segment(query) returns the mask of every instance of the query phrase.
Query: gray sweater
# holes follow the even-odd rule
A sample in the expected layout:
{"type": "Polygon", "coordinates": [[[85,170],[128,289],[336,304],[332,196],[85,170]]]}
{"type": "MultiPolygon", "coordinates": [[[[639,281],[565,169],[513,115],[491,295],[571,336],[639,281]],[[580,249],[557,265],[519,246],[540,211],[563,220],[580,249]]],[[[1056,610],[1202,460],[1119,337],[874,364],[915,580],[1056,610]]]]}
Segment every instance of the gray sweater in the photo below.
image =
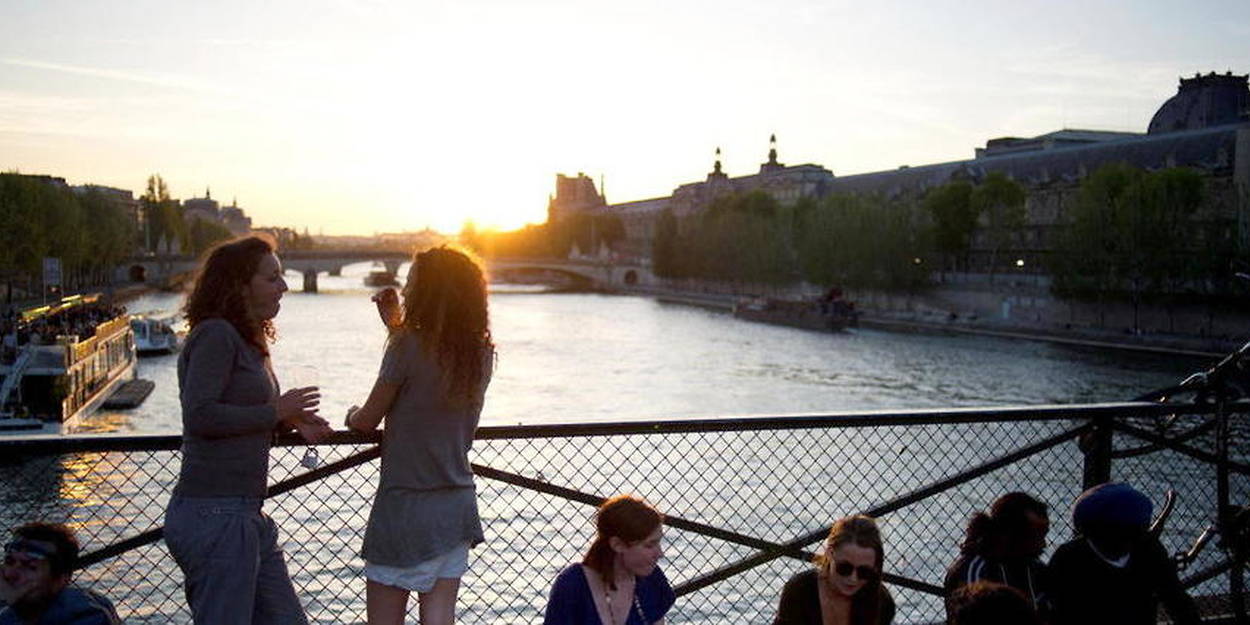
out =
{"type": "Polygon", "coordinates": [[[230,323],[222,319],[208,319],[197,324],[188,337],[180,354],[177,367],[183,423],[182,464],[178,482],[173,491],[174,496],[195,497],[262,497],[266,494],[269,453],[273,432],[278,423],[277,402],[279,391],[268,357],[246,342],[230,323]]]}

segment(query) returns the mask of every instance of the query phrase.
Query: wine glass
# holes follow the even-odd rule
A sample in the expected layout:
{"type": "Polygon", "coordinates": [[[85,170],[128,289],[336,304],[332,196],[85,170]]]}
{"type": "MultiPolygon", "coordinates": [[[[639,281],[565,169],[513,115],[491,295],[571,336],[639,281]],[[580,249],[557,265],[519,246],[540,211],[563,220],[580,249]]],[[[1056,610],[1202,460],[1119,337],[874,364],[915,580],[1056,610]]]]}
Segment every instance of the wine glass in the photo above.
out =
{"type": "MultiPolygon", "coordinates": [[[[295,365],[289,369],[290,388],[318,387],[318,370],[315,365],[295,365]]],[[[304,468],[314,469],[320,465],[320,459],[319,452],[315,446],[308,444],[300,463],[304,468]]]]}

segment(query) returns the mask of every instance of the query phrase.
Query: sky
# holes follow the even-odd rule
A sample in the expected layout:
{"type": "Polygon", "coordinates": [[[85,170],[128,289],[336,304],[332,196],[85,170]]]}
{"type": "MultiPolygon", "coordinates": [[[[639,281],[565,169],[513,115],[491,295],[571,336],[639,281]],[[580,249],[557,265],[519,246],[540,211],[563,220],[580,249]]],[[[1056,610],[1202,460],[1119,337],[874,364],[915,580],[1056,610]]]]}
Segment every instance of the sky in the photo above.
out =
{"type": "Polygon", "coordinates": [[[191,1],[0,0],[0,170],[65,177],[71,184],[94,183],[142,192],[148,175],[161,174],[176,198],[236,199],[257,225],[285,226],[328,234],[366,234],[425,228],[456,232],[466,219],[502,229],[543,222],[557,172],[603,179],[609,203],[667,196],[680,184],[705,178],[719,146],[726,174],[755,174],[775,132],[783,164],[819,163],[838,176],[968,158],[991,137],[1036,135],[1066,127],[1143,132],[1156,109],[1176,92],[1178,77],[1213,71],[1250,73],[1250,1],[1123,0],[911,1],[700,1],[356,0],[191,1]]]}

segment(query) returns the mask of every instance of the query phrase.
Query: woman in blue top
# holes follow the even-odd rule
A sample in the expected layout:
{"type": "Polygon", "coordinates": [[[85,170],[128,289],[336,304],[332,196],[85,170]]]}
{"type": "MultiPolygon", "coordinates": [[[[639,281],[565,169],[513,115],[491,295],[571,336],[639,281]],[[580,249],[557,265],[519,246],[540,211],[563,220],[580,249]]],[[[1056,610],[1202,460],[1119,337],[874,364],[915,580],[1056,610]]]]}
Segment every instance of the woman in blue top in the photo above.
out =
{"type": "Polygon", "coordinates": [[[630,495],[619,495],[602,503],[597,512],[597,536],[580,564],[571,564],[558,575],[553,585],[546,610],[544,625],[652,625],[664,622],[664,617],[675,601],[675,594],[657,562],[662,556],[662,515],[652,506],[640,498],[630,495]]]}

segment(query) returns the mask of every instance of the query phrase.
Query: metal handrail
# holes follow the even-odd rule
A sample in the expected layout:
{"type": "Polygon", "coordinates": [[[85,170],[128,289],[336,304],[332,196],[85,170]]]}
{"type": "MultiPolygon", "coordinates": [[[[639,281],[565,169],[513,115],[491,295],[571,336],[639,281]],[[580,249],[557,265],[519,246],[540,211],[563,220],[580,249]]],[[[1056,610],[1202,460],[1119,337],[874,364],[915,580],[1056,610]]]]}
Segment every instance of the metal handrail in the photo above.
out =
{"type": "MultiPolygon", "coordinates": [[[[1029,422],[1063,420],[1098,420],[1126,416],[1156,417],[1177,414],[1209,414],[1213,407],[1203,404],[1163,404],[1151,402],[1110,402],[1090,404],[951,408],[943,409],[875,410],[817,414],[753,415],[685,419],[565,422],[510,425],[484,425],[477,428],[475,439],[482,440],[577,437],[818,428],[854,428],[1004,422],[1029,422]]],[[[181,436],[176,434],[97,434],[78,436],[50,434],[20,434],[0,439],[0,451],[11,449],[20,453],[39,454],[110,451],[144,451],[177,450],[181,445],[181,436]]],[[[381,442],[381,432],[338,431],[314,445],[373,444],[381,442]]],[[[292,432],[275,437],[276,446],[304,446],[309,445],[292,432]]],[[[1228,404],[1231,412],[1250,412],[1250,400],[1228,404]]]]}
{"type": "MultiPolygon", "coordinates": [[[[1219,458],[1191,445],[1189,439],[1170,438],[1121,422],[1125,417],[1140,418],[1211,414],[1213,409],[1210,403],[1166,404],[1151,402],[1116,402],[1079,405],[1017,406],[903,410],[879,410],[816,414],[762,415],[672,420],[598,421],[550,423],[527,425],[486,425],[477,429],[476,440],[568,439],[582,437],[630,436],[828,429],[897,428],[962,424],[1072,422],[1061,429],[1048,428],[1044,437],[1025,440],[950,474],[935,472],[928,483],[920,482],[907,491],[861,509],[872,517],[889,514],[1061,445],[1099,431],[1150,443],[1208,465],[1219,458]]],[[[750,550],[740,558],[674,584],[679,595],[687,595],[782,557],[808,561],[813,554],[807,549],[827,535],[829,525],[800,530],[801,534],[789,539],[767,539],[708,523],[674,515],[665,520],[669,526],[750,550]]],[[[86,436],[20,435],[0,439],[0,466],[38,456],[117,451],[128,452],[177,451],[182,444],[180,435],[129,435],[107,434],[86,436]]],[[[318,468],[289,477],[269,487],[269,497],[284,493],[379,458],[382,432],[363,433],[342,431],[319,442],[318,446],[369,445],[318,468]]],[[[548,481],[541,475],[531,476],[475,462],[472,469],[481,478],[505,484],[594,507],[604,499],[600,496],[548,481]]],[[[161,539],[163,528],[153,527],[85,554],[81,566],[90,566],[161,539]]],[[[886,576],[887,582],[932,596],[942,595],[940,585],[891,572],[886,576]]],[[[277,447],[295,447],[307,445],[293,433],[274,437],[277,447]]],[[[1241,475],[1250,472],[1250,465],[1225,460],[1228,469],[1241,475]]],[[[1231,413],[1250,413],[1250,401],[1225,405],[1231,413]]],[[[1086,450],[1087,467],[1091,456],[1103,452],[1086,450]]]]}

